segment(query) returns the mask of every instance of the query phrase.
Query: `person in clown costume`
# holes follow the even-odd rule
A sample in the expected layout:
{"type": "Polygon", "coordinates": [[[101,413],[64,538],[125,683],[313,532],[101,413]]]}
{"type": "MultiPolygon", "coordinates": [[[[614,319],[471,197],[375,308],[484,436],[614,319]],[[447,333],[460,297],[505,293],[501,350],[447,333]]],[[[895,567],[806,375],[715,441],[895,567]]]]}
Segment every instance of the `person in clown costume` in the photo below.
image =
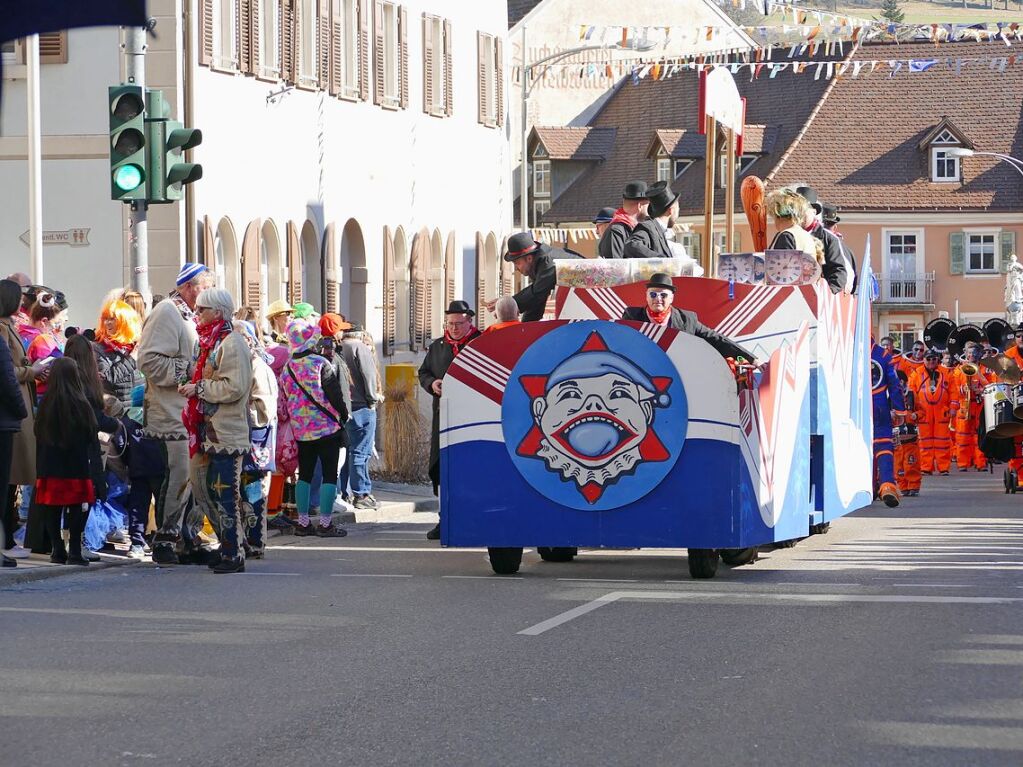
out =
{"type": "Polygon", "coordinates": [[[871,356],[871,373],[873,408],[873,425],[874,479],[875,493],[890,509],[900,504],[900,496],[895,476],[894,457],[893,426],[901,424],[905,416],[905,405],[902,389],[889,354],[877,343],[872,341],[871,356]]]}

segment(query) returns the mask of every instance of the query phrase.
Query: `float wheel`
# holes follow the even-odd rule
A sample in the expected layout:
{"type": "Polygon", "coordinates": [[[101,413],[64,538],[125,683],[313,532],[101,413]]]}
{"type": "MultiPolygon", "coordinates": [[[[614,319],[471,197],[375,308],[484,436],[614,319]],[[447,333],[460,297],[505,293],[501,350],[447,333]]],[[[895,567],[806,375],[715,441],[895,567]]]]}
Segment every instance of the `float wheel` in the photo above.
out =
{"type": "Polygon", "coordinates": [[[757,560],[758,546],[739,549],[722,549],[720,552],[721,561],[728,566],[735,567],[751,564],[757,560]]]}
{"type": "Polygon", "coordinates": [[[508,575],[518,573],[520,566],[522,557],[523,549],[514,547],[488,547],[488,554],[492,568],[495,573],[501,575],[508,575]]]}
{"type": "Polygon", "coordinates": [[[537,547],[537,552],[543,561],[548,562],[557,562],[562,563],[572,561],[578,553],[578,548],[574,547],[537,547]]]}
{"type": "Polygon", "coordinates": [[[708,579],[713,578],[716,574],[718,566],[719,556],[718,551],[713,549],[688,549],[688,566],[691,577],[695,579],[708,579]]]}

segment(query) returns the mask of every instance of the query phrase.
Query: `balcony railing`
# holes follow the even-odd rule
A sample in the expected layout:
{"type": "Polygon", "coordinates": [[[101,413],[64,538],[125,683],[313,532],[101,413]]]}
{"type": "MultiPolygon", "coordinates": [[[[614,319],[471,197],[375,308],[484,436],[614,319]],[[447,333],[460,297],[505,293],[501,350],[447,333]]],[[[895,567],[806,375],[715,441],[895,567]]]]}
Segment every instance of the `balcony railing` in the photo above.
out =
{"type": "Polygon", "coordinates": [[[879,276],[879,283],[880,293],[878,301],[882,303],[905,304],[933,304],[933,292],[934,272],[916,274],[884,274],[879,276]]]}

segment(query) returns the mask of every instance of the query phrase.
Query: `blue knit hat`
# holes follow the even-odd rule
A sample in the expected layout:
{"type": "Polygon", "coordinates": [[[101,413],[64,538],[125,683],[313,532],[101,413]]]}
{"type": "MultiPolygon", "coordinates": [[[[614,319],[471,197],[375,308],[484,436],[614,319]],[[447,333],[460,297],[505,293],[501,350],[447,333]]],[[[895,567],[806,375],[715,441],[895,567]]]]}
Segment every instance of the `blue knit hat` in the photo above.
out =
{"type": "Polygon", "coordinates": [[[196,263],[186,262],[182,267],[176,279],[176,286],[180,287],[189,282],[197,276],[208,270],[205,265],[196,263]]]}

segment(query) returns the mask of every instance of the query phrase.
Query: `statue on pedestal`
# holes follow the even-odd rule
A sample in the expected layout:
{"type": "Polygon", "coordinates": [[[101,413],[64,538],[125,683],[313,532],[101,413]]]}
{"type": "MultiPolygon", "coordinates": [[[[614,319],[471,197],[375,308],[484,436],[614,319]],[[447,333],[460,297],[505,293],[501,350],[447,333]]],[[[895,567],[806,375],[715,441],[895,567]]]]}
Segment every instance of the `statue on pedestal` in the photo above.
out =
{"type": "Polygon", "coordinates": [[[1006,312],[1006,320],[1012,328],[1018,327],[1023,319],[1023,264],[1020,264],[1015,254],[1010,256],[1010,262],[1007,270],[1004,297],[1006,312]]]}

